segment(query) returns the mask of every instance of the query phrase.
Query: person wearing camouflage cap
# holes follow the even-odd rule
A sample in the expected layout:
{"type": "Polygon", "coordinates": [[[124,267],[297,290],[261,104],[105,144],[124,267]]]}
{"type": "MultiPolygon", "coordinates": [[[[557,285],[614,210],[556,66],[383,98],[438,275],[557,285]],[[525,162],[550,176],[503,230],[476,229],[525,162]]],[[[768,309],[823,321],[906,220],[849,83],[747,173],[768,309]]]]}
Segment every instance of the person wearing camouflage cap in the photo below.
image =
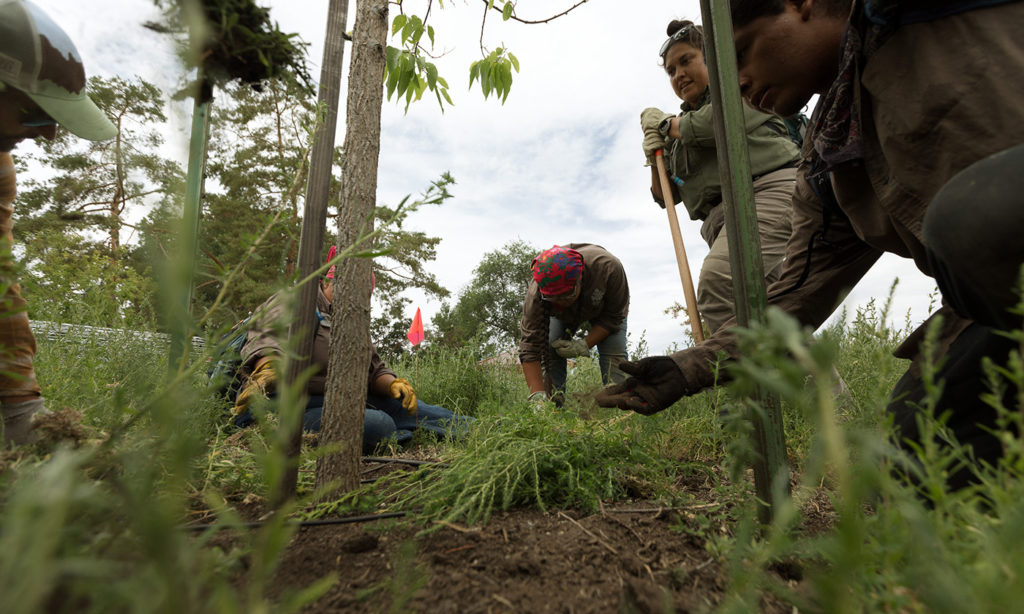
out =
{"type": "Polygon", "coordinates": [[[0,303],[0,408],[2,412],[4,445],[21,444],[30,440],[33,415],[46,411],[33,368],[36,343],[29,326],[25,300],[21,298],[12,251],[12,220],[16,181],[11,151],[24,139],[54,139],[59,125],[77,136],[91,140],[106,140],[116,135],[116,128],[87,95],[85,70],[79,53],[65,32],[37,6],[25,0],[0,0],[0,284],[4,291],[0,303]]]}
{"type": "Polygon", "coordinates": [[[593,347],[598,349],[600,370],[604,383],[621,381],[625,377],[617,366],[626,359],[626,339],[629,292],[625,271],[620,260],[599,245],[574,243],[563,246],[554,246],[540,253],[531,264],[532,280],[528,287],[521,324],[520,359],[532,402],[541,406],[550,396],[559,406],[564,395],[568,358],[589,356],[593,347]],[[588,322],[591,329],[583,336],[573,338],[574,333],[588,322]]]}

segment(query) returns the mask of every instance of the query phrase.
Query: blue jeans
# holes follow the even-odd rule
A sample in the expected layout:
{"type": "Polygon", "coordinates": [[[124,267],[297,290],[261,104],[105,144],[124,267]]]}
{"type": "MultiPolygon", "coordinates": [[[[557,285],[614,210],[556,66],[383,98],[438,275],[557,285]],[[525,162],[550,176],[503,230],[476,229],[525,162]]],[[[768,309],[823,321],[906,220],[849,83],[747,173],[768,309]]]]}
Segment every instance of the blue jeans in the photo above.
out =
{"type": "MultiPolygon", "coordinates": [[[[414,429],[420,429],[432,432],[441,437],[449,437],[456,439],[464,435],[474,418],[467,416],[457,416],[447,409],[417,401],[417,412],[412,416],[403,408],[399,399],[369,395],[364,415],[363,454],[369,454],[376,448],[377,444],[392,437],[399,443],[405,443],[412,439],[414,429]]],[[[323,396],[313,396],[307,403],[303,419],[303,427],[305,431],[320,432],[324,399],[323,396]]],[[[249,411],[235,417],[234,422],[238,427],[247,427],[256,421],[249,411]]]]}
{"type": "MultiPolygon", "coordinates": [[[[625,380],[626,376],[619,368],[619,364],[627,358],[626,343],[627,327],[625,319],[619,330],[607,337],[596,346],[599,354],[599,366],[603,383],[607,384],[611,382],[618,383],[625,380]]],[[[556,317],[552,316],[549,320],[549,330],[547,354],[547,372],[551,380],[552,386],[555,391],[564,390],[567,376],[567,360],[558,355],[550,346],[551,342],[562,339],[567,330],[571,333],[575,333],[575,329],[568,329],[564,323],[556,317]]]]}

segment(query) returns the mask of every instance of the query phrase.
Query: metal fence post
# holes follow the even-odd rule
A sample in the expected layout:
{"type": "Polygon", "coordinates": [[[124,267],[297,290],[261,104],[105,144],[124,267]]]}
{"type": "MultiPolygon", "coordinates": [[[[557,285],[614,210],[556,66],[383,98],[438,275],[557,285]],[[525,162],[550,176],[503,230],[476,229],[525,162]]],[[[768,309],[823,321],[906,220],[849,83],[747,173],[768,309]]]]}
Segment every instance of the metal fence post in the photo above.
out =
{"type": "MultiPolygon", "coordinates": [[[[744,119],[728,0],[701,0],[705,39],[705,58],[709,73],[718,159],[723,192],[737,318],[740,326],[748,326],[755,322],[765,323],[767,300],[744,119]]],[[[757,396],[762,412],[753,412],[755,447],[758,457],[753,465],[757,497],[766,504],[759,507],[759,518],[764,524],[771,521],[776,502],[772,484],[785,471],[785,483],[788,490],[788,473],[779,399],[775,396],[759,390],[757,396]]]]}

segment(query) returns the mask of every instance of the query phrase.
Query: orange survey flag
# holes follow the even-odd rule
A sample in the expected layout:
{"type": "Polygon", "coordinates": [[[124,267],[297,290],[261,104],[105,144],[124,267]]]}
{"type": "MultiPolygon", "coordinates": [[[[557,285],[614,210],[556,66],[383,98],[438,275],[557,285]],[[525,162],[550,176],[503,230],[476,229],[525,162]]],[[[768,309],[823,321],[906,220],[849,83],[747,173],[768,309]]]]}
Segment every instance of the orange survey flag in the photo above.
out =
{"type": "Polygon", "coordinates": [[[424,332],[420,308],[418,307],[412,323],[406,336],[414,347],[424,340],[424,332]]]}

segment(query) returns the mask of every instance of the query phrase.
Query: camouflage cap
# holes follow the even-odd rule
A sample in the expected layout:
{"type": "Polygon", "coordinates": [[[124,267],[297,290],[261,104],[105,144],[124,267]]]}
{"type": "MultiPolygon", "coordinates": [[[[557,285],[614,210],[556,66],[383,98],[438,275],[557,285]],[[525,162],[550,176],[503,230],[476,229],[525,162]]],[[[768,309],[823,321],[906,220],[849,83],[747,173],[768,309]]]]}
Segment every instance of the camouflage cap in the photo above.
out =
{"type": "Polygon", "coordinates": [[[65,32],[36,5],[26,0],[0,0],[0,80],[24,92],[49,115],[73,134],[91,140],[111,139],[117,133],[114,125],[86,94],[86,80],[84,67],[79,53],[65,32]]]}

